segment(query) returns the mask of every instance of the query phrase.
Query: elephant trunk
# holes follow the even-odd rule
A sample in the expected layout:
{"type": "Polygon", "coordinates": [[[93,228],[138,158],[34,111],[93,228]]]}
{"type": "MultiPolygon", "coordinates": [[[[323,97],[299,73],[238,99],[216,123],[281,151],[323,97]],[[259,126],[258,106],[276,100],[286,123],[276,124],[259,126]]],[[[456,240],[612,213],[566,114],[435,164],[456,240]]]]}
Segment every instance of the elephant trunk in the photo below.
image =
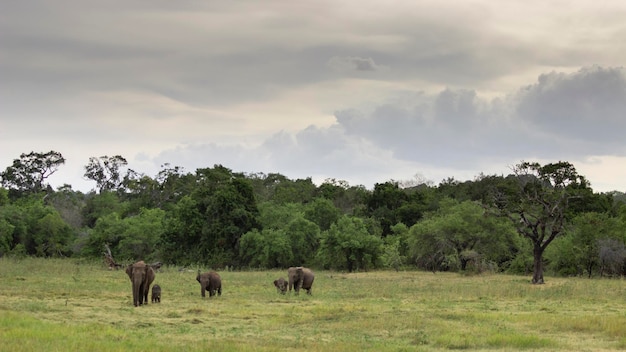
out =
{"type": "Polygon", "coordinates": [[[136,307],[142,304],[142,283],[141,281],[137,282],[139,280],[135,280],[134,282],[133,280],[133,302],[135,307],[136,307]]]}

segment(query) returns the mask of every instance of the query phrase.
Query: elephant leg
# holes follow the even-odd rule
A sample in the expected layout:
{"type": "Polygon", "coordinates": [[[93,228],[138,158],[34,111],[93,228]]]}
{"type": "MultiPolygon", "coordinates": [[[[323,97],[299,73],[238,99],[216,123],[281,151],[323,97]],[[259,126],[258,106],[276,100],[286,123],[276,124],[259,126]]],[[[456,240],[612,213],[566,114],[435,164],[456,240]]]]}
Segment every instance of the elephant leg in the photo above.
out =
{"type": "Polygon", "coordinates": [[[148,295],[149,289],[147,288],[145,289],[144,290],[144,300],[145,304],[148,304],[149,300],[148,302],[148,295]]]}
{"type": "Polygon", "coordinates": [[[141,305],[143,304],[143,298],[144,294],[143,293],[143,286],[140,286],[138,294],[138,304],[141,305]]]}
{"type": "Polygon", "coordinates": [[[297,286],[295,290],[297,295],[298,293],[299,295],[299,292],[302,288],[303,284],[303,276],[299,278],[297,282],[297,286]]]}

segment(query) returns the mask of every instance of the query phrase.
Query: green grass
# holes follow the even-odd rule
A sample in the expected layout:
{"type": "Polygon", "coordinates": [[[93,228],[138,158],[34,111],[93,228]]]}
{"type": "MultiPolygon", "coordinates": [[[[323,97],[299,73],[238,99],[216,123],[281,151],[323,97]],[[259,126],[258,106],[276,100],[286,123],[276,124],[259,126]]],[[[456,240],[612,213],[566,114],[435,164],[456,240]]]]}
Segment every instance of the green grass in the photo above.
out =
{"type": "Polygon", "coordinates": [[[220,272],[223,280],[223,296],[202,299],[194,270],[182,272],[167,267],[156,275],[156,281],[162,288],[162,303],[133,308],[130,282],[124,271],[108,271],[102,264],[68,260],[23,259],[15,260],[0,258],[0,351],[207,351],[283,351],[287,350],[332,351],[426,351],[463,350],[505,351],[516,350],[571,351],[602,351],[626,349],[626,290],[624,281],[574,278],[547,278],[546,285],[531,285],[526,277],[501,275],[465,276],[450,273],[408,272],[373,272],[352,274],[317,271],[312,296],[278,295],[272,281],[287,271],[220,272]]]}

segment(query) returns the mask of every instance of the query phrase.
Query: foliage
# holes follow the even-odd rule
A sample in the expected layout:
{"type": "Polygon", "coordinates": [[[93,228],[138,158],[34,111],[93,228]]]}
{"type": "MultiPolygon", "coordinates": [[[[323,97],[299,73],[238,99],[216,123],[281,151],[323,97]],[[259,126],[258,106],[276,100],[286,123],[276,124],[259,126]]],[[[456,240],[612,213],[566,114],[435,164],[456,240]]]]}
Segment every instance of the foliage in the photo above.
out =
{"type": "Polygon", "coordinates": [[[184,196],[173,208],[165,219],[164,232],[160,239],[159,243],[164,261],[168,263],[187,264],[195,264],[201,261],[205,255],[204,249],[198,245],[202,231],[204,221],[197,202],[190,196],[184,196]]]}
{"type": "Polygon", "coordinates": [[[446,199],[440,202],[441,207],[438,211],[428,214],[426,218],[411,227],[408,240],[413,260],[422,268],[432,270],[466,270],[470,264],[475,270],[480,270],[484,261],[500,264],[512,260],[507,255],[514,244],[513,238],[514,230],[509,224],[501,219],[489,216],[480,204],[470,201],[458,202],[452,199],[446,199]]]}
{"type": "Polygon", "coordinates": [[[249,267],[256,268],[284,268],[290,266],[293,261],[293,252],[290,244],[290,240],[284,230],[274,229],[265,229],[260,232],[256,229],[253,230],[243,235],[241,239],[240,252],[242,263],[249,267]]]}
{"type": "Polygon", "coordinates": [[[0,173],[1,184],[5,187],[20,194],[24,193],[27,194],[37,193],[46,190],[46,179],[56,172],[66,161],[60,152],[50,151],[46,153],[33,152],[20,154],[20,159],[14,159],[12,165],[6,168],[5,171],[0,173]]]}
{"type": "Polygon", "coordinates": [[[94,157],[89,157],[89,162],[85,167],[85,172],[84,177],[91,180],[95,181],[99,193],[110,191],[118,191],[122,187],[124,179],[128,174],[128,169],[126,175],[122,174],[124,169],[128,164],[127,160],[119,154],[111,157],[107,156],[102,156],[98,158],[94,157]]]}
{"type": "Polygon", "coordinates": [[[251,267],[274,268],[282,268],[290,266],[298,266],[309,265],[315,256],[319,245],[319,227],[314,223],[304,218],[299,206],[292,203],[281,205],[274,205],[270,203],[264,203],[260,208],[260,214],[259,218],[263,229],[262,231],[255,229],[243,235],[240,243],[240,253],[242,264],[251,267]]]}
{"type": "Polygon", "coordinates": [[[168,210],[178,202],[183,196],[191,193],[195,186],[195,175],[188,173],[184,173],[183,168],[178,166],[172,167],[168,164],[163,164],[162,168],[154,178],[144,175],[135,175],[135,177],[128,177],[123,181],[128,191],[123,195],[130,203],[129,209],[154,208],[158,208],[168,210]]]}
{"type": "Polygon", "coordinates": [[[281,183],[276,186],[272,200],[279,204],[283,203],[300,202],[306,203],[312,199],[316,188],[310,177],[305,179],[297,179],[293,181],[289,180],[281,183]]]}
{"type": "Polygon", "coordinates": [[[317,198],[307,204],[304,213],[304,217],[318,226],[321,231],[325,231],[329,229],[332,224],[337,222],[342,214],[340,210],[334,206],[334,204],[330,200],[323,198],[317,198]]]}
{"type": "Polygon", "coordinates": [[[377,220],[380,224],[383,237],[391,234],[391,227],[396,224],[401,222],[410,227],[422,218],[423,213],[431,209],[432,203],[431,194],[422,187],[404,190],[400,188],[398,182],[387,182],[382,184],[376,184],[370,195],[366,200],[367,208],[367,215],[377,220]]]}
{"type": "Polygon", "coordinates": [[[107,191],[96,194],[91,193],[86,197],[84,206],[82,210],[84,222],[84,225],[90,228],[93,228],[98,220],[110,214],[115,213],[119,215],[125,215],[127,206],[127,204],[121,201],[119,197],[116,193],[107,191]]]}
{"type": "Polygon", "coordinates": [[[259,228],[258,218],[259,214],[251,183],[241,174],[235,174],[230,170],[220,165],[216,165],[213,169],[197,169],[196,174],[196,185],[189,197],[183,197],[175,207],[166,221],[165,230],[160,242],[165,259],[180,264],[205,263],[215,267],[234,266],[240,265],[239,258],[239,242],[242,235],[255,228],[259,228]]]}
{"type": "Polygon", "coordinates": [[[377,267],[382,253],[382,248],[383,242],[380,235],[369,233],[365,223],[362,219],[343,215],[336,224],[332,224],[330,229],[321,234],[320,250],[318,254],[320,260],[324,267],[331,268],[337,270],[348,270],[348,272],[372,269],[377,267]]]}
{"type": "Polygon", "coordinates": [[[607,248],[615,248],[615,241],[623,243],[624,239],[623,229],[625,225],[618,218],[610,217],[608,213],[587,212],[579,214],[572,220],[572,228],[567,237],[558,239],[554,244],[554,248],[546,252],[546,256],[550,263],[550,268],[562,275],[584,275],[591,277],[596,274],[603,275],[603,269],[607,267],[607,258],[603,261],[600,253],[610,253],[605,251],[607,248]]]}
{"type": "Polygon", "coordinates": [[[17,203],[0,206],[0,256],[14,251],[28,255],[44,257],[66,256],[70,254],[70,244],[74,235],[72,230],[53,207],[44,205],[41,201],[34,198],[17,203]]]}
{"type": "Polygon", "coordinates": [[[430,270],[501,271],[524,274],[534,272],[536,283],[544,279],[537,272],[538,264],[559,275],[621,275],[626,267],[620,264],[626,219],[626,206],[623,192],[595,193],[568,162],[552,164],[522,163],[507,177],[480,174],[473,180],[461,182],[450,178],[433,187],[432,183],[400,183],[393,181],[376,184],[372,191],[361,185],[351,187],[345,180],[327,179],[317,187],[310,178],[292,179],[277,173],[241,174],[220,165],[188,172],[165,163],[155,177],[135,173],[122,156],[92,158],[84,170],[97,183],[99,192],[80,193],[65,185],[53,190],[45,182],[65,161],[58,152],[24,154],[1,174],[4,188],[0,188],[0,256],[74,256],[101,258],[104,243],[109,244],[118,260],[153,259],[172,264],[229,267],[281,268],[296,265],[354,270],[417,268],[430,270]],[[512,236],[511,226],[516,226],[520,236],[512,236]],[[486,216],[485,209],[501,218],[486,216]]]}
{"type": "Polygon", "coordinates": [[[53,206],[68,225],[75,229],[81,229],[85,224],[85,214],[83,211],[86,205],[87,196],[80,192],[74,192],[69,185],[65,187],[61,187],[55,192],[49,193],[45,200],[46,204],[53,206]]]}

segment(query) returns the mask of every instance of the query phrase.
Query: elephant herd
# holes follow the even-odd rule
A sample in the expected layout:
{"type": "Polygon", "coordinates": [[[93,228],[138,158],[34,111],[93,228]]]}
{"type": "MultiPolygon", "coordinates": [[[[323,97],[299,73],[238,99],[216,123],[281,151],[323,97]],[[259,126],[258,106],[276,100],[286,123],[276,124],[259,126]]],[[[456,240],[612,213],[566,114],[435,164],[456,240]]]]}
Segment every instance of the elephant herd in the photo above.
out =
{"type": "MultiPolygon", "coordinates": [[[[135,307],[148,303],[148,295],[151,285],[155,278],[155,272],[152,265],[147,265],[143,260],[130,265],[126,268],[126,272],[132,284],[133,302],[135,307]]],[[[310,296],[314,277],[313,271],[308,268],[302,267],[289,267],[287,273],[288,277],[288,281],[281,277],[274,281],[274,285],[279,293],[284,294],[293,289],[297,296],[299,293],[300,289],[305,289],[310,296]]],[[[201,296],[204,297],[207,290],[210,297],[217,295],[221,297],[222,287],[221,276],[216,271],[210,271],[202,274],[199,269],[195,280],[201,284],[201,296]]],[[[161,299],[161,287],[155,284],[152,289],[152,295],[151,299],[152,303],[160,303],[161,299]]]]}

